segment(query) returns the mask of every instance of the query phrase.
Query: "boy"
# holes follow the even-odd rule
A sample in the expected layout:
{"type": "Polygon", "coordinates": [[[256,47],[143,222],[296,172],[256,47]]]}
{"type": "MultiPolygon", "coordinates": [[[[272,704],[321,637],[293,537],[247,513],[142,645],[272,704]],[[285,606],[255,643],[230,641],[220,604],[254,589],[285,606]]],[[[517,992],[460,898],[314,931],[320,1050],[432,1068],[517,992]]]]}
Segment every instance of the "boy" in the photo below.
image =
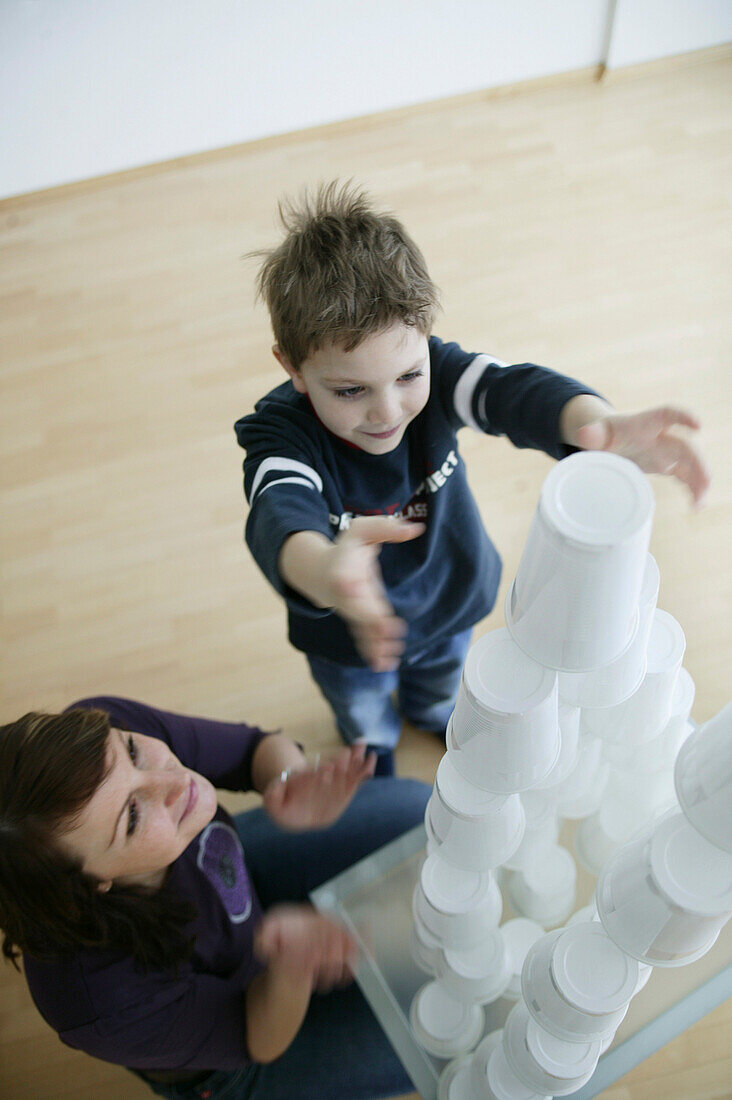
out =
{"type": "Polygon", "coordinates": [[[500,577],[501,561],[484,529],[458,452],[456,434],[463,425],[508,438],[518,447],[535,447],[560,460],[578,447],[613,450],[635,460],[646,471],[675,472],[699,501],[709,481],[703,462],[687,442],[668,431],[674,423],[697,429],[696,419],[672,408],[621,417],[585,385],[532,364],[508,366],[490,356],[468,353],[431,335],[438,297],[419,250],[396,218],[375,212],[363,192],[333,182],[298,206],[280,207],[286,235],[279,247],[266,254],[257,285],[268,306],[276,342],[272,351],[289,377],[234,426],[245,452],[244,485],[250,508],[245,538],[262,571],[287,601],[290,642],[306,654],[313,677],[333,709],[340,733],[347,742],[364,741],[379,754],[376,774],[390,774],[402,717],[442,735],[452,710],[473,625],[493,609],[500,577]]]}

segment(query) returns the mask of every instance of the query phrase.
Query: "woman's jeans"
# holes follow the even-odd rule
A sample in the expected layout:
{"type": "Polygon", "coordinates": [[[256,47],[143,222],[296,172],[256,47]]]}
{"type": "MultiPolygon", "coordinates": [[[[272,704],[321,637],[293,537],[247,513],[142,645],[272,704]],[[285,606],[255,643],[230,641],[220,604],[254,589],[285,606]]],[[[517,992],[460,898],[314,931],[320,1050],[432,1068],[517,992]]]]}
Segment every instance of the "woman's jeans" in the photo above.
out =
{"type": "MultiPolygon", "coordinates": [[[[252,1065],[236,1071],[215,1071],[194,1085],[166,1085],[148,1082],[158,1095],[181,1100],[376,1100],[413,1091],[413,1085],[355,983],[343,990],[313,995],[304,1022],[289,1048],[273,1063],[252,1065]]],[[[236,816],[235,824],[244,848],[246,862],[264,910],[282,901],[306,901],[310,891],[421,822],[431,788],[415,779],[375,778],[363,784],[349,807],[337,822],[325,830],[297,833],[280,830],[260,808],[236,816]]]]}
{"type": "Polygon", "coordinates": [[[376,672],[367,667],[342,665],[315,656],[307,656],[312,676],[332,709],[341,735],[349,745],[361,739],[372,747],[394,749],[399,739],[403,717],[419,728],[443,734],[455,703],[463,666],[471,640],[472,630],[466,630],[424,651],[402,660],[398,669],[387,672],[376,672]]]}

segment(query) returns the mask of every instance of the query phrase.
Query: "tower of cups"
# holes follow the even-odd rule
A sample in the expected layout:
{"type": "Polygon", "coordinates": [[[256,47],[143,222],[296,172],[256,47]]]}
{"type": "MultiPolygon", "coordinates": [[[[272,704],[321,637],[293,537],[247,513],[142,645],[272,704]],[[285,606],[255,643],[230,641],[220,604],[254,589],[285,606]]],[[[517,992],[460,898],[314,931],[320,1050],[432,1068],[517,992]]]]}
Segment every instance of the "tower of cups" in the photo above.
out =
{"type": "Polygon", "coordinates": [[[412,955],[429,977],[411,1002],[410,1022],[416,1040],[446,1064],[439,1083],[440,1100],[531,1100],[571,1094],[588,1081],[635,995],[657,966],[681,966],[709,951],[732,910],[732,704],[697,731],[689,720],[695,685],[683,665],[685,634],[672,616],[657,607],[660,570],[648,551],[654,506],[650,484],[635,464],[612,454],[583,451],[557,464],[544,482],[518,570],[506,599],[506,628],[487,633],[470,648],[425,817],[427,852],[413,896],[412,955]],[[574,854],[599,879],[594,903],[574,915],[577,870],[574,855],[557,843],[562,819],[577,819],[574,854]],[[502,997],[515,1002],[502,1029],[485,1035],[485,1006],[502,997]],[[504,892],[516,917],[501,924],[504,892]]]}

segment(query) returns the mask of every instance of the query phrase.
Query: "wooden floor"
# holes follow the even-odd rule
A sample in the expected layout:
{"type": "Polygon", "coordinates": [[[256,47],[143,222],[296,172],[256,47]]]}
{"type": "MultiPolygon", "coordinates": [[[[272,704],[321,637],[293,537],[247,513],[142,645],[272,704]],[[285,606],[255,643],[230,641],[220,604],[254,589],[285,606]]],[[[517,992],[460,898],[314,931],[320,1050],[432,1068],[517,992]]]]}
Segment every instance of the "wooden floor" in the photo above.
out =
{"type": "MultiPolygon", "coordinates": [[[[698,684],[694,716],[704,721],[730,697],[732,582],[730,223],[732,58],[717,50],[695,63],[664,64],[596,83],[587,75],[501,94],[476,95],[257,144],[142,173],[12,201],[0,206],[0,336],[3,393],[0,432],[3,722],[31,708],[59,708],[85,693],[113,692],[188,711],[282,727],[313,751],[336,744],[332,722],[307,675],[304,659],[286,644],[283,609],[242,546],[241,454],[234,441],[232,422],[280,379],[264,309],[253,305],[253,265],[241,255],[275,240],[275,196],[333,177],[355,177],[398,213],[421,245],[444,298],[437,333],[508,360],[542,362],[588,381],[626,411],[664,401],[696,410],[715,480],[705,509],[693,513],[682,489],[654,479],[657,507],[652,548],[661,569],[661,603],[687,631],[686,665],[698,684]]],[[[0,966],[0,1095],[8,1100],[65,1100],[82,1096],[124,1100],[151,1095],[125,1072],[69,1051],[45,1028],[14,971],[0,966]]],[[[696,1100],[732,1096],[730,1006],[719,1009],[604,1094],[610,1100],[696,1100]]],[[[505,571],[498,607],[515,571],[548,458],[465,433],[462,447],[485,522],[504,555],[505,571]]],[[[441,750],[426,735],[407,729],[398,756],[399,771],[432,781],[441,750]]],[[[500,609],[480,629],[503,624],[500,609]]]]}

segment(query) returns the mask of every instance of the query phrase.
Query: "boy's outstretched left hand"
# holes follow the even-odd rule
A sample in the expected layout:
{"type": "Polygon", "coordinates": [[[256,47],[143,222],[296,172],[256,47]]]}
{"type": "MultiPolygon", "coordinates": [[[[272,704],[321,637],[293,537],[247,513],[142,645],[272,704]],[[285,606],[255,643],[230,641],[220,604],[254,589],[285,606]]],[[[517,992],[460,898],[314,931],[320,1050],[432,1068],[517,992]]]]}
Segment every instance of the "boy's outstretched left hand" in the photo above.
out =
{"type": "Polygon", "coordinates": [[[269,783],[263,794],[264,806],[270,816],[282,828],[294,831],[324,828],[337,820],[350,803],[360,783],[373,775],[376,759],[376,753],[366,754],[366,745],[358,744],[351,747],[342,749],[331,758],[318,763],[315,767],[293,772],[284,778],[278,777],[269,783]]]}
{"type": "Polygon", "coordinates": [[[710,474],[702,456],[690,441],[672,430],[676,425],[698,431],[700,425],[696,418],[685,410],[664,406],[629,415],[611,413],[589,421],[574,430],[574,443],[583,449],[609,451],[631,459],[646,473],[670,474],[688,486],[695,504],[700,504],[710,484],[710,474]]]}

